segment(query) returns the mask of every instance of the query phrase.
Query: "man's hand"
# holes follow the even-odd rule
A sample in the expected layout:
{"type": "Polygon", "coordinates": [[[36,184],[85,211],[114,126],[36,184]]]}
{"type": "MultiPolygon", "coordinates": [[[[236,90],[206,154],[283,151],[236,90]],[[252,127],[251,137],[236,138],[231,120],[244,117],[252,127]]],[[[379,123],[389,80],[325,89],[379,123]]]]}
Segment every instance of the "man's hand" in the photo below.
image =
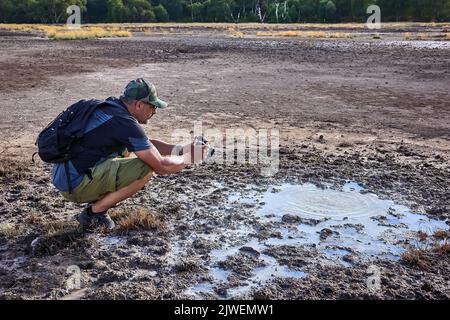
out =
{"type": "Polygon", "coordinates": [[[190,152],[186,154],[183,154],[185,161],[185,163],[190,164],[198,164],[205,160],[207,157],[209,152],[209,148],[210,148],[209,144],[203,145],[196,145],[193,143],[191,143],[190,148],[190,152]]]}
{"type": "Polygon", "coordinates": [[[202,140],[204,144],[200,144],[198,138],[196,137],[193,142],[185,145],[178,145],[174,146],[172,151],[172,155],[179,155],[183,157],[185,164],[198,164],[205,160],[208,156],[210,152],[210,146],[208,142],[204,139],[202,140]]]}
{"type": "Polygon", "coordinates": [[[139,151],[135,152],[136,156],[142,160],[148,165],[157,173],[161,175],[165,175],[175,173],[180,171],[186,167],[186,164],[183,157],[179,156],[162,156],[156,148],[152,148],[147,150],[139,151]]]}

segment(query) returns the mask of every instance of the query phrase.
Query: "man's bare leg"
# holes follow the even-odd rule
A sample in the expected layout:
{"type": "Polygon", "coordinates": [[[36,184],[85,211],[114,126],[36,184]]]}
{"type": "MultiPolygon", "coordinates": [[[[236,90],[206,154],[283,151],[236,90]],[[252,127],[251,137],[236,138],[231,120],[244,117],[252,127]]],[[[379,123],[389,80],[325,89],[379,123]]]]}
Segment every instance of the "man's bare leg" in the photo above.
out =
{"type": "Polygon", "coordinates": [[[144,187],[146,183],[148,183],[154,171],[150,171],[147,175],[140,179],[135,181],[129,185],[125,187],[114,192],[111,192],[101,199],[92,204],[91,209],[92,213],[104,212],[118,203],[130,197],[136,193],[144,187]]]}

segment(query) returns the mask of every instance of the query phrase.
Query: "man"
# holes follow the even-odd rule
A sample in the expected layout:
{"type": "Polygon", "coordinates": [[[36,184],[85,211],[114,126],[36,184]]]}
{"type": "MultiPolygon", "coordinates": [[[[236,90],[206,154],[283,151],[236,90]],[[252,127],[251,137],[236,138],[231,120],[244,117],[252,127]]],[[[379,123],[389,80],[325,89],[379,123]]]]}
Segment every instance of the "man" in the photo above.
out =
{"type": "MultiPolygon", "coordinates": [[[[122,96],[118,99],[112,97],[107,99],[110,103],[102,105],[97,108],[89,120],[81,142],[84,150],[65,165],[61,163],[55,164],[52,171],[53,183],[67,200],[78,203],[90,203],[76,218],[82,227],[89,228],[97,226],[112,230],[115,225],[107,212],[111,207],[135,194],[144,187],[154,173],[166,175],[178,172],[182,170],[193,161],[194,145],[179,146],[173,145],[157,140],[149,140],[140,124],[145,124],[158,110],[166,107],[167,103],[159,99],[154,85],[143,79],[139,78],[128,83],[122,96]],[[67,167],[69,172],[65,171],[67,167]],[[71,191],[68,186],[72,187],[71,191]]],[[[208,150],[206,145],[200,152],[202,159],[208,150]]]]}

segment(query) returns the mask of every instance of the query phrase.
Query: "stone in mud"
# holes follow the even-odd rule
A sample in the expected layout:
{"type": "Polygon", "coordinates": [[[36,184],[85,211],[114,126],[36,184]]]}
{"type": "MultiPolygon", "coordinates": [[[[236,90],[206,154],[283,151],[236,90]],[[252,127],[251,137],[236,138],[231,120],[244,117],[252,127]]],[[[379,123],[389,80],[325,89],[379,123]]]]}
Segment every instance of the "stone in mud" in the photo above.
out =
{"type": "Polygon", "coordinates": [[[331,229],[325,228],[320,231],[320,240],[323,241],[327,239],[327,238],[333,234],[333,231],[331,229]]]}
{"type": "Polygon", "coordinates": [[[352,255],[348,254],[342,257],[342,259],[343,261],[348,263],[353,264],[354,262],[352,255]]]}
{"type": "Polygon", "coordinates": [[[175,265],[174,264],[173,271],[177,273],[190,272],[200,272],[202,271],[202,267],[200,266],[198,262],[194,261],[183,261],[179,263],[175,265]]]}
{"type": "Polygon", "coordinates": [[[94,262],[93,268],[99,270],[106,270],[108,265],[106,261],[102,260],[98,260],[94,262]]]}
{"type": "Polygon", "coordinates": [[[320,223],[324,221],[328,220],[328,218],[322,220],[312,219],[300,218],[300,222],[303,224],[305,224],[311,226],[315,226],[320,223]]]}
{"type": "Polygon", "coordinates": [[[298,216],[292,215],[290,214],[286,214],[282,216],[282,222],[289,223],[298,223],[302,221],[302,219],[298,216]]]}
{"type": "Polygon", "coordinates": [[[371,217],[372,220],[380,222],[383,222],[387,220],[387,217],[382,215],[378,215],[378,216],[371,217]]]}
{"type": "Polygon", "coordinates": [[[262,267],[266,265],[264,261],[258,259],[258,257],[240,252],[240,253],[227,257],[226,260],[218,262],[218,266],[223,269],[233,271],[235,275],[239,277],[242,280],[246,279],[251,276],[255,268],[262,267]]]}
{"type": "Polygon", "coordinates": [[[245,254],[248,254],[253,256],[258,257],[260,256],[260,252],[251,247],[247,246],[242,246],[244,247],[239,248],[239,252],[240,251],[245,254]]]}
{"type": "Polygon", "coordinates": [[[127,243],[128,244],[137,246],[144,247],[150,252],[157,255],[163,255],[169,251],[169,247],[168,243],[164,240],[160,238],[155,238],[154,235],[146,234],[139,234],[128,238],[127,243]]]}
{"type": "Polygon", "coordinates": [[[202,239],[195,239],[192,244],[195,249],[202,251],[207,251],[211,250],[214,246],[214,245],[215,244],[210,241],[202,239]]]}
{"type": "Polygon", "coordinates": [[[433,290],[433,285],[431,283],[427,282],[426,282],[422,285],[421,289],[425,291],[429,292],[433,290]]]}
{"type": "Polygon", "coordinates": [[[98,284],[113,283],[125,281],[129,279],[131,275],[126,273],[126,272],[111,270],[110,271],[106,271],[100,274],[100,275],[96,282],[98,284]]]}
{"type": "Polygon", "coordinates": [[[282,239],[283,237],[281,233],[282,232],[277,231],[273,232],[275,231],[265,229],[261,229],[255,236],[257,237],[259,241],[263,241],[269,239],[269,238],[273,238],[282,239]]]}
{"type": "Polygon", "coordinates": [[[333,294],[334,291],[332,287],[325,287],[323,290],[324,294],[329,295],[333,294]]]}
{"type": "Polygon", "coordinates": [[[354,229],[358,232],[362,232],[364,229],[365,228],[363,224],[356,224],[346,223],[348,224],[344,224],[343,227],[349,228],[353,228],[354,229]]]}
{"type": "Polygon", "coordinates": [[[95,261],[93,260],[85,260],[87,261],[82,261],[77,263],[77,264],[80,268],[81,269],[87,270],[91,269],[95,267],[95,261]]]}

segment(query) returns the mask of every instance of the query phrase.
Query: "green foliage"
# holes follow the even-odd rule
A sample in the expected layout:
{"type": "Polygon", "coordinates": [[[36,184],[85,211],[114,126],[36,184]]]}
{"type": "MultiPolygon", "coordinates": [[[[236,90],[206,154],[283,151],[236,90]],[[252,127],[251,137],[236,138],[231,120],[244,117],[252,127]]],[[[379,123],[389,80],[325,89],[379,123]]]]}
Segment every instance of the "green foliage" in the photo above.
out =
{"type": "Polygon", "coordinates": [[[84,12],[86,8],[86,0],[39,0],[34,2],[33,11],[35,14],[35,18],[40,20],[40,22],[49,23],[60,23],[65,21],[69,14],[66,13],[67,8],[71,5],[78,5],[84,12]]]}
{"type": "Polygon", "coordinates": [[[91,21],[102,22],[108,22],[108,5],[107,1],[103,0],[88,0],[87,3],[87,7],[85,17],[82,16],[84,19],[81,20],[91,21]]]}
{"type": "Polygon", "coordinates": [[[107,22],[153,22],[156,20],[154,12],[150,2],[146,0],[107,0],[107,22]]]}
{"type": "Polygon", "coordinates": [[[333,1],[329,0],[321,0],[320,2],[319,11],[319,15],[320,19],[324,22],[331,22],[334,20],[336,11],[336,6],[333,1]]]}
{"type": "Polygon", "coordinates": [[[87,0],[14,0],[16,1],[8,0],[0,0],[0,22],[28,22],[51,23],[61,23],[65,21],[69,15],[65,10],[71,5],[78,5],[83,13],[86,11],[86,6],[87,0]]]}
{"type": "Polygon", "coordinates": [[[231,0],[208,0],[205,2],[206,6],[206,21],[215,22],[229,22],[231,19],[231,0]]]}
{"type": "Polygon", "coordinates": [[[160,4],[152,8],[155,15],[156,21],[161,22],[165,22],[169,21],[169,15],[167,11],[163,5],[160,4]]]}
{"type": "Polygon", "coordinates": [[[79,5],[82,11],[82,22],[128,22],[179,21],[238,22],[270,22],[274,23],[305,22],[365,22],[368,16],[366,12],[368,5],[375,4],[381,7],[382,21],[434,21],[439,22],[450,21],[450,0],[280,0],[0,0],[0,23],[64,23],[68,16],[65,9],[70,5],[79,5]]]}
{"type": "Polygon", "coordinates": [[[185,10],[187,16],[187,10],[186,8],[187,4],[185,0],[160,0],[159,3],[160,4],[164,6],[168,13],[171,21],[178,21],[182,20],[185,15],[185,10]]]}

